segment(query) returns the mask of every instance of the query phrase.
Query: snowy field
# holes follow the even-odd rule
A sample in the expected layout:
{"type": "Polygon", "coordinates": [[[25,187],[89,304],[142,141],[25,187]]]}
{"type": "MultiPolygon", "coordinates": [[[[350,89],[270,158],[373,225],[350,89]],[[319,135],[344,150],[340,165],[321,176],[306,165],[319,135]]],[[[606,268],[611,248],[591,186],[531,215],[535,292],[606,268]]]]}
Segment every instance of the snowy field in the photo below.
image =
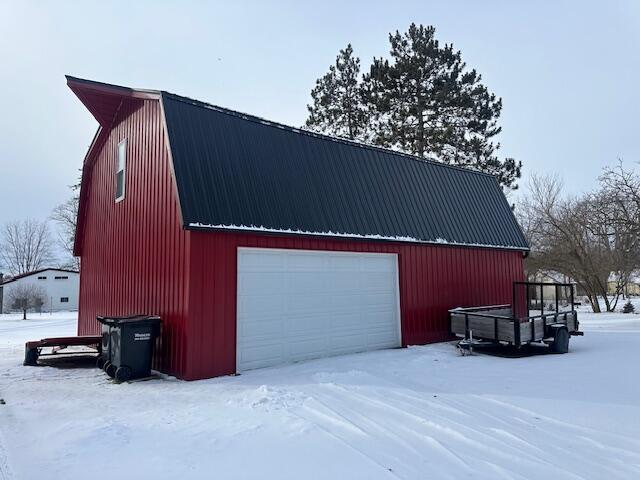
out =
{"type": "Polygon", "coordinates": [[[0,316],[0,396],[7,404],[0,404],[0,479],[70,478],[237,479],[632,479],[640,479],[640,315],[581,313],[580,318],[586,336],[573,338],[569,355],[539,355],[526,358],[504,358],[482,355],[459,357],[451,343],[359,354],[249,372],[243,375],[188,383],[169,378],[121,385],[112,384],[97,368],[66,369],[21,366],[25,340],[75,334],[75,314],[42,315],[23,322],[14,316],[0,316]]]}

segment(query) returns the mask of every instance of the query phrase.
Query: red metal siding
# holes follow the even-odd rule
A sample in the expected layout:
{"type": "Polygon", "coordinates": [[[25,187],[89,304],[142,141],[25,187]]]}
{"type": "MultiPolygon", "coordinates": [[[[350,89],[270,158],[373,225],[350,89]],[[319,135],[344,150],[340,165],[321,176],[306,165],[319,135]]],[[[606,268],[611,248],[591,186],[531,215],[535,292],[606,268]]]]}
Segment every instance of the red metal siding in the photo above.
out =
{"type": "Polygon", "coordinates": [[[252,247],[396,253],[399,259],[400,295],[403,346],[449,340],[447,310],[452,307],[510,303],[512,292],[512,282],[524,279],[522,252],[505,250],[342,240],[318,239],[303,237],[227,233],[191,232],[190,249],[191,257],[189,303],[189,329],[186,341],[186,367],[184,379],[197,379],[235,373],[237,260],[237,247],[252,247]]]}
{"type": "Polygon", "coordinates": [[[85,204],[85,219],[81,257],[81,277],[78,334],[97,334],[99,326],[95,319],[96,315],[127,315],[139,313],[158,314],[163,318],[162,356],[156,366],[164,371],[180,376],[185,369],[185,343],[187,316],[189,234],[181,228],[181,221],[169,159],[160,105],[157,100],[125,99],[119,109],[112,128],[107,133],[105,142],[96,153],[94,164],[83,188],[88,188],[85,204]],[[127,137],[126,188],[125,200],[115,203],[115,173],[117,144],[127,137]]]}

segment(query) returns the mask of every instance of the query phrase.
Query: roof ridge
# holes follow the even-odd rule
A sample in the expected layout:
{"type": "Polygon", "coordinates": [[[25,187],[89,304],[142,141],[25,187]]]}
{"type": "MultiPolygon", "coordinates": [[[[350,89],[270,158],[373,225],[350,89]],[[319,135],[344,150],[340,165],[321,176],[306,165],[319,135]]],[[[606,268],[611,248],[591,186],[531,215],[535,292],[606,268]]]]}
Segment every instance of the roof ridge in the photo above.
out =
{"type": "Polygon", "coordinates": [[[463,166],[444,163],[434,159],[426,158],[392,149],[364,142],[318,132],[299,127],[295,127],[254,115],[223,107],[163,90],[160,96],[168,96],[172,99],[198,107],[213,110],[218,112],[275,128],[322,139],[355,146],[367,149],[396,155],[410,160],[458,170],[469,173],[497,178],[493,174],[476,170],[463,166]]]}

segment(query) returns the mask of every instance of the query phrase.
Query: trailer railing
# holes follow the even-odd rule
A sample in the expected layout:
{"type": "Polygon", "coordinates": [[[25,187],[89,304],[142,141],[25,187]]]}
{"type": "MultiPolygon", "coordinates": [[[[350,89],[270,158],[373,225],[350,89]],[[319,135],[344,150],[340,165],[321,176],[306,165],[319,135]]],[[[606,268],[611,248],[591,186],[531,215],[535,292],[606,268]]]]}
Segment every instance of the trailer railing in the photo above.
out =
{"type": "Polygon", "coordinates": [[[574,292],[575,284],[571,283],[531,282],[523,282],[519,281],[513,283],[512,300],[512,312],[515,317],[526,318],[531,317],[532,306],[539,306],[540,315],[545,315],[545,305],[548,311],[556,313],[560,312],[560,306],[566,307],[564,311],[575,311],[574,292]],[[545,299],[545,290],[550,290],[554,294],[549,296],[549,298],[545,299]],[[551,303],[546,304],[547,301],[551,303]]]}

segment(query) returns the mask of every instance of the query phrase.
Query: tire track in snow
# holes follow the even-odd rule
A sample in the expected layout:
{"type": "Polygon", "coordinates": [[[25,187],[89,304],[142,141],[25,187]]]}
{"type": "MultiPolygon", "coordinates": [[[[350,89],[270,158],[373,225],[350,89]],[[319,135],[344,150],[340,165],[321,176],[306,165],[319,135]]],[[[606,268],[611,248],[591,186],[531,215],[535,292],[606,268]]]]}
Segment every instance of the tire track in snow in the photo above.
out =
{"type": "Polygon", "coordinates": [[[484,400],[498,404],[504,407],[508,407],[525,415],[539,419],[567,430],[571,430],[582,433],[583,435],[574,434],[579,437],[592,440],[592,444],[596,444],[603,449],[608,448],[619,452],[623,452],[627,454],[631,454],[640,460],[640,440],[634,437],[612,432],[605,431],[578,425],[541,414],[525,408],[521,407],[493,398],[484,398],[484,400]],[[637,446],[638,450],[628,450],[624,448],[609,446],[600,442],[593,441],[592,436],[602,439],[604,437],[618,441],[624,444],[632,444],[637,446]],[[585,435],[591,435],[588,437],[585,435]]]}
{"type": "MultiPolygon", "coordinates": [[[[636,463],[631,463],[629,458],[623,458],[619,456],[606,455],[612,464],[603,464],[598,455],[587,454],[596,444],[583,434],[590,434],[599,438],[610,436],[616,440],[625,443],[639,443],[636,439],[623,435],[609,433],[559,420],[513,404],[493,398],[475,395],[476,400],[475,405],[467,404],[467,409],[472,412],[477,418],[486,417],[494,421],[504,421],[509,418],[504,415],[500,417],[490,413],[486,405],[490,404],[509,409],[527,418],[519,416],[511,416],[511,422],[507,421],[513,431],[516,422],[530,429],[536,429],[536,435],[532,438],[542,449],[546,449],[546,458],[550,458],[549,454],[554,453],[557,459],[554,464],[565,463],[567,459],[574,459],[577,465],[586,464],[590,466],[589,473],[605,470],[597,478],[624,478],[637,479],[640,474],[640,453],[619,447],[608,446],[598,442],[602,450],[606,450],[610,453],[622,454],[622,457],[631,457],[636,463]],[[549,428],[551,426],[560,427],[560,431],[549,428]],[[532,423],[526,418],[538,420],[532,423]],[[576,440],[581,440],[581,444],[576,445],[576,440]],[[553,445],[551,451],[548,445],[553,445]]],[[[528,442],[532,447],[534,443],[528,442]]]]}
{"type": "MultiPolygon", "coordinates": [[[[353,425],[367,435],[358,437],[349,436],[347,432],[332,432],[354,447],[354,442],[360,444],[359,450],[366,450],[369,457],[374,458],[379,464],[382,460],[385,464],[394,465],[399,473],[404,468],[405,474],[401,478],[414,478],[422,476],[428,471],[432,477],[435,469],[437,473],[434,478],[457,478],[462,469],[471,474],[472,470],[465,460],[434,437],[429,435],[420,435],[409,429],[399,428],[394,421],[390,426],[383,423],[366,414],[366,407],[361,409],[343,402],[341,398],[350,398],[330,394],[326,384],[314,389],[313,400],[322,406],[328,412],[353,425]],[[370,445],[384,445],[376,451],[371,451],[370,445]],[[407,440],[408,435],[414,438],[407,440]]],[[[307,403],[308,414],[314,415],[313,407],[307,403]]],[[[330,388],[341,388],[332,384],[330,388]]],[[[313,421],[307,415],[306,420],[313,421]]]]}
{"type": "MultiPolygon", "coordinates": [[[[424,417],[422,412],[417,414],[408,411],[415,408],[411,403],[405,405],[405,410],[384,401],[371,398],[355,392],[349,392],[360,396],[363,400],[373,404],[377,404],[380,408],[393,410],[399,415],[405,416],[429,430],[435,430],[437,434],[442,434],[454,441],[480,451],[479,454],[472,456],[476,461],[485,461],[485,453],[500,457],[504,460],[520,463],[528,463],[532,466],[540,463],[540,458],[527,452],[526,457],[522,459],[522,450],[515,448],[511,445],[466,424],[459,423],[447,418],[441,418],[439,422],[424,417]],[[479,440],[473,437],[480,437],[479,440]],[[495,442],[499,445],[494,446],[495,442]]],[[[404,428],[407,433],[420,436],[419,431],[404,428]]],[[[454,448],[446,447],[452,454],[456,455],[454,448]]]]}
{"type": "MultiPolygon", "coordinates": [[[[361,394],[357,391],[333,384],[325,385],[322,391],[318,390],[314,392],[315,399],[323,398],[323,404],[333,411],[340,410],[336,413],[387,444],[391,436],[403,450],[406,457],[406,439],[408,435],[412,436],[415,442],[424,446],[424,450],[415,449],[413,441],[407,449],[419,458],[423,458],[429,451],[439,457],[438,464],[446,463],[449,467],[441,473],[447,476],[453,471],[463,469],[472,472],[471,462],[476,465],[487,465],[487,454],[500,458],[507,464],[515,463],[520,466],[512,470],[493,463],[503,476],[508,470],[514,478],[518,476],[518,468],[524,466],[539,470],[543,464],[550,475],[557,479],[559,473],[565,478],[582,479],[584,477],[567,470],[560,464],[545,461],[541,456],[532,454],[477,429],[461,424],[456,424],[466,435],[449,426],[451,420],[445,417],[440,424],[424,418],[424,411],[419,414],[411,413],[386,401],[389,392],[385,391],[380,399],[375,396],[361,394]],[[370,415],[365,417],[363,413],[372,408],[379,410],[382,418],[389,418],[389,412],[398,417],[385,424],[374,421],[370,415]],[[463,458],[457,453],[460,449],[458,444],[462,444],[473,449],[463,458]],[[343,398],[357,399],[363,408],[344,404],[343,398]],[[449,438],[454,444],[451,448],[435,437],[442,435],[449,438]],[[345,393],[339,395],[328,393],[330,389],[339,390],[345,393]],[[407,427],[405,425],[420,425],[422,430],[407,427]],[[334,406],[328,407],[329,402],[334,406]],[[376,435],[376,428],[380,434],[376,435]]],[[[414,458],[405,458],[410,464],[416,463],[414,458]]],[[[407,404],[406,408],[415,410],[415,405],[407,404]]]]}
{"type": "Polygon", "coordinates": [[[617,437],[622,441],[634,443],[640,447],[640,439],[638,439],[617,433],[598,430],[588,427],[576,425],[572,423],[556,419],[523,407],[518,406],[493,397],[475,395],[476,398],[480,399],[509,408],[529,416],[534,416],[556,424],[560,426],[573,428],[588,433],[595,433],[599,435],[605,434],[613,437],[617,437]]]}
{"type": "MultiPolygon", "coordinates": [[[[356,447],[350,442],[344,439],[328,428],[317,422],[312,421],[306,416],[290,412],[293,415],[304,421],[311,422],[314,426],[322,431],[362,457],[366,460],[384,470],[385,474],[389,475],[395,478],[400,478],[391,468],[384,465],[374,458],[362,450],[356,447]]],[[[353,428],[359,432],[365,433],[343,417],[339,415],[342,419],[337,422],[328,415],[317,411],[313,411],[325,419],[329,419],[333,423],[340,424],[349,428],[353,428]]],[[[305,406],[304,408],[312,411],[314,410],[305,406]]],[[[309,401],[319,401],[316,399],[312,399],[309,401]]]]}
{"type": "MultiPolygon", "coordinates": [[[[301,418],[312,423],[326,432],[330,435],[376,464],[393,474],[394,478],[406,478],[406,476],[399,473],[396,465],[407,464],[401,459],[399,459],[388,452],[381,454],[375,451],[371,451],[371,445],[375,445],[379,437],[357,425],[350,419],[318,398],[315,394],[314,398],[304,406],[305,412],[300,414],[301,418]],[[342,423],[352,424],[348,431],[332,429],[323,424],[317,422],[328,417],[334,416],[342,423]],[[349,433],[355,429],[363,433],[355,438],[349,433]],[[309,405],[313,403],[318,405],[309,405]]],[[[413,470],[413,477],[418,473],[413,470]]],[[[332,421],[333,426],[339,423],[332,421]]]]}

